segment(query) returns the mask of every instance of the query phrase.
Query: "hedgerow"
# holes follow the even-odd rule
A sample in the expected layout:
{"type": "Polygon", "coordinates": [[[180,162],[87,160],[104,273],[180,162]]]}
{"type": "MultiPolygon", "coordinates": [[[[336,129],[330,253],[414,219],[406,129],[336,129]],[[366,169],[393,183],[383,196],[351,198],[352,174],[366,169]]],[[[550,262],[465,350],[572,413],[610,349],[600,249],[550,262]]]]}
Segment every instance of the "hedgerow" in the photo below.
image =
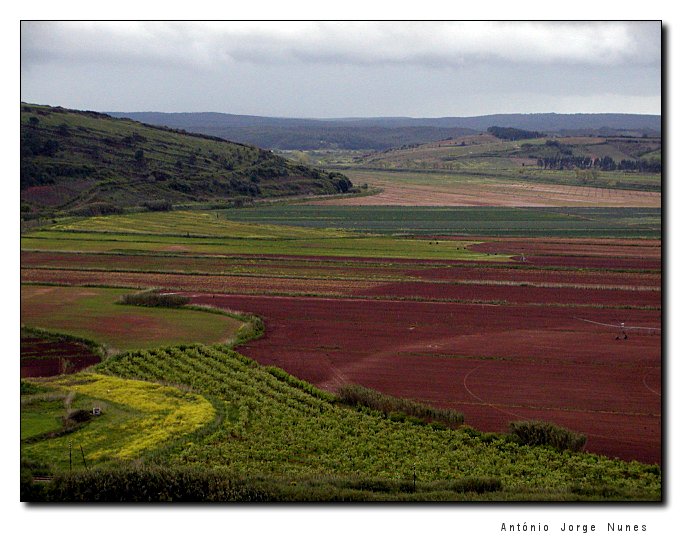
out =
{"type": "Polygon", "coordinates": [[[189,303],[190,299],[186,296],[165,294],[154,290],[146,290],[148,291],[137,292],[123,295],[120,300],[120,304],[150,307],[174,308],[181,307],[189,303]]]}

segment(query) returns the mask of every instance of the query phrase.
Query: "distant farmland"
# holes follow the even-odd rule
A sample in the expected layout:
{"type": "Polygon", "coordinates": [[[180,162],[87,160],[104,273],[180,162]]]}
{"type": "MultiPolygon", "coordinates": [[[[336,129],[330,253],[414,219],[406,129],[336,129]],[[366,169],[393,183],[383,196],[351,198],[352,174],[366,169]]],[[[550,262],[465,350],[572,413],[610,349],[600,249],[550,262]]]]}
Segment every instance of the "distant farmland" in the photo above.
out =
{"type": "MultiPolygon", "coordinates": [[[[331,201],[323,206],[299,205],[264,207],[225,211],[225,216],[233,220],[261,224],[289,226],[306,226],[312,228],[344,228],[354,231],[393,235],[491,236],[506,236],[635,237],[660,238],[660,207],[631,208],[611,207],[594,208],[590,207],[507,208],[493,207],[445,207],[373,205],[347,206],[332,205],[331,201]]],[[[375,197],[359,198],[366,201],[375,197]]]]}
{"type": "MultiPolygon", "coordinates": [[[[636,174],[625,174],[613,175],[612,181],[596,183],[578,183],[574,172],[548,172],[544,174],[546,178],[539,179],[530,174],[519,174],[516,170],[511,174],[503,172],[498,175],[462,173],[425,172],[415,170],[398,172],[392,171],[346,170],[355,185],[361,186],[365,184],[375,189],[380,189],[381,193],[362,198],[350,198],[343,203],[350,206],[379,205],[434,206],[563,207],[661,207],[660,179],[652,180],[649,190],[640,190],[618,188],[620,183],[632,182],[641,186],[641,176],[636,174]]],[[[335,205],[334,200],[322,200],[317,205],[335,205]]]]}

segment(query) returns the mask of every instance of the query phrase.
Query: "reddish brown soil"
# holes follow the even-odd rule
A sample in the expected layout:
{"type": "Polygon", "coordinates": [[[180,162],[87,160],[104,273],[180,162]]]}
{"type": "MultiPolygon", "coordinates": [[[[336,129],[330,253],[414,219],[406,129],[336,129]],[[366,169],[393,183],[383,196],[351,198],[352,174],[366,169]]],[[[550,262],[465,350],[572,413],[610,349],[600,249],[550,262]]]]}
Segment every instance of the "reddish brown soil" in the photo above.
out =
{"type": "Polygon", "coordinates": [[[586,240],[582,243],[575,240],[554,240],[550,241],[526,239],[522,240],[516,239],[509,240],[501,239],[469,246],[471,251],[486,253],[518,254],[515,259],[520,260],[523,254],[528,265],[610,269],[661,269],[661,246],[659,241],[610,240],[609,244],[586,240]]]}
{"type": "Polygon", "coordinates": [[[76,372],[100,362],[100,358],[87,347],[81,343],[73,341],[36,338],[21,338],[21,353],[20,374],[21,378],[34,377],[45,377],[58,375],[65,372],[69,373],[76,372]]]}
{"type": "MultiPolygon", "coordinates": [[[[656,287],[640,289],[628,284],[628,274],[623,273],[621,284],[606,285],[581,283],[578,276],[573,277],[576,285],[568,282],[562,283],[547,275],[550,282],[538,281],[533,285],[522,277],[515,278],[513,273],[505,275],[510,284],[490,284],[485,271],[481,269],[475,284],[450,284],[442,281],[426,282],[426,278],[416,281],[405,280],[399,281],[368,280],[361,277],[355,279],[287,278],[259,276],[205,275],[93,271],[26,268],[21,271],[22,281],[39,282],[74,285],[111,285],[142,288],[159,287],[172,289],[231,293],[303,295],[316,295],[350,297],[385,298],[389,299],[402,298],[472,302],[513,303],[530,303],[625,306],[661,306],[661,292],[656,287]]],[[[470,280],[453,277],[454,280],[470,280]]]]}
{"type": "Polygon", "coordinates": [[[582,309],[478,305],[397,301],[370,301],[193,294],[196,302],[256,313],[265,317],[266,336],[239,348],[243,353],[263,363],[275,365],[330,391],[345,383],[354,382],[391,394],[419,399],[464,412],[467,423],[486,431],[504,431],[513,419],[545,419],[588,434],[588,451],[648,462],[661,462],[661,336],[631,330],[627,341],[615,340],[617,329],[584,322],[577,317],[604,323],[625,321],[632,325],[661,328],[659,311],[582,309]]]}
{"type": "Polygon", "coordinates": [[[515,281],[568,284],[574,283],[616,286],[626,288],[633,286],[661,287],[661,277],[659,273],[630,271],[626,273],[620,272],[574,270],[540,269],[519,263],[513,268],[501,263],[427,262],[411,261],[398,263],[379,260],[362,264],[358,259],[339,261],[312,258],[304,261],[297,259],[264,259],[229,257],[194,258],[190,257],[166,257],[142,255],[124,255],[80,254],[50,252],[21,252],[21,265],[26,267],[68,268],[78,270],[95,269],[161,271],[185,271],[208,273],[251,273],[255,275],[279,274],[303,277],[321,275],[367,280],[388,279],[415,279],[444,281],[515,281]]]}
{"type": "Polygon", "coordinates": [[[440,283],[399,282],[358,290],[357,294],[373,297],[414,297],[430,299],[484,301],[493,302],[562,304],[579,304],[625,306],[633,305],[640,306],[661,306],[661,291],[638,291],[601,289],[595,288],[586,289],[569,287],[543,287],[476,284],[472,285],[456,285],[440,283]]]}

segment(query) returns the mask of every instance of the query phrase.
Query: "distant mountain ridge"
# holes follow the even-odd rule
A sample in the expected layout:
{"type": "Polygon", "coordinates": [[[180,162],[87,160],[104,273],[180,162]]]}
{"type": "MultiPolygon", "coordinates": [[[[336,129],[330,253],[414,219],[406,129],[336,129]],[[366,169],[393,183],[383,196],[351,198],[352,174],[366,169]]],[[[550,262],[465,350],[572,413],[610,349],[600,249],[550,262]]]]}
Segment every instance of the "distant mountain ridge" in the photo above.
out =
{"type": "Polygon", "coordinates": [[[383,150],[404,145],[422,143],[484,131],[491,126],[498,126],[550,133],[617,135],[661,135],[661,116],[613,113],[593,114],[580,113],[572,114],[545,113],[533,114],[498,114],[468,117],[417,118],[405,117],[338,118],[334,119],[268,117],[211,112],[197,113],[127,112],[110,112],[111,116],[131,119],[149,124],[179,129],[221,137],[230,140],[272,149],[298,149],[305,150],[318,148],[361,149],[383,150]]]}

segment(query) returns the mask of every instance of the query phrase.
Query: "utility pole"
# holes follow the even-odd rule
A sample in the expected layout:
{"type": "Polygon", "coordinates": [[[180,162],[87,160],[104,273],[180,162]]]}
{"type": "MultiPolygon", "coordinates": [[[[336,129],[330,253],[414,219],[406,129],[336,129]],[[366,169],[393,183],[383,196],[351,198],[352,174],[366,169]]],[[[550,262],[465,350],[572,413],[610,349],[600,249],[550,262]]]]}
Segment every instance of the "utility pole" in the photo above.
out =
{"type": "Polygon", "coordinates": [[[86,470],[88,469],[83,450],[82,445],[80,445],[80,448],[82,455],[83,462],[86,469],[86,470]]]}

